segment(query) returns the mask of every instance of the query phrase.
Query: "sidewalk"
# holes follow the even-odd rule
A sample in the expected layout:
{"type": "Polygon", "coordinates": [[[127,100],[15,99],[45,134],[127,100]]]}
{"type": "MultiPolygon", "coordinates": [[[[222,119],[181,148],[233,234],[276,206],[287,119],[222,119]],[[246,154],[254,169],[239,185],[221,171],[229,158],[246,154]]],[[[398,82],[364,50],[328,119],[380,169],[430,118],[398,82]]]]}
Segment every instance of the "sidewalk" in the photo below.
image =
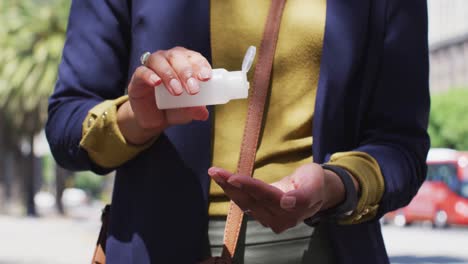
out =
{"type": "Polygon", "coordinates": [[[33,218],[24,218],[0,215],[0,264],[77,264],[90,263],[95,244],[100,226],[99,217],[99,210],[93,209],[85,209],[92,218],[71,218],[55,217],[33,218]]]}
{"type": "MultiPolygon", "coordinates": [[[[70,217],[66,218],[55,216],[51,216],[40,218],[25,218],[0,215],[0,264],[78,264],[89,263],[92,255],[100,226],[99,213],[101,206],[97,206],[77,208],[70,212],[70,217]]],[[[384,226],[383,232],[388,252],[391,257],[391,262],[395,264],[457,264],[468,263],[468,252],[466,248],[468,244],[468,228],[455,227],[435,230],[426,227],[416,226],[405,228],[398,228],[391,226],[384,226]]]]}

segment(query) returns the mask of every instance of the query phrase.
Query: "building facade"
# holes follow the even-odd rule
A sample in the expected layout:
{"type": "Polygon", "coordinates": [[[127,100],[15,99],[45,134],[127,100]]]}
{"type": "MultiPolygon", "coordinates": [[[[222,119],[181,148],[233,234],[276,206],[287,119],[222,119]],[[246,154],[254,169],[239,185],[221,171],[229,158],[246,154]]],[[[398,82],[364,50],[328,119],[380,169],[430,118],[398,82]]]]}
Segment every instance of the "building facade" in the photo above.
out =
{"type": "Polygon", "coordinates": [[[429,26],[430,64],[430,86],[432,92],[442,92],[454,88],[468,88],[468,0],[428,0],[429,26]]]}

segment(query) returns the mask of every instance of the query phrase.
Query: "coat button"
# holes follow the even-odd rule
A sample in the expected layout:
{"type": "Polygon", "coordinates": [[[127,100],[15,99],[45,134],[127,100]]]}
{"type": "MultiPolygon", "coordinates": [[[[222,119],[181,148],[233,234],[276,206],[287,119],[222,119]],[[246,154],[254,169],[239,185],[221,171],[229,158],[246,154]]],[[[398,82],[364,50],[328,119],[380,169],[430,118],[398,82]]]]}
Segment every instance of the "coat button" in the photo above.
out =
{"type": "Polygon", "coordinates": [[[94,118],[90,117],[92,118],[89,118],[87,124],[88,128],[91,127],[92,123],[94,122],[94,118]]]}
{"type": "Polygon", "coordinates": [[[363,212],[363,213],[361,214],[366,215],[370,212],[369,208],[366,208],[363,212]]]}

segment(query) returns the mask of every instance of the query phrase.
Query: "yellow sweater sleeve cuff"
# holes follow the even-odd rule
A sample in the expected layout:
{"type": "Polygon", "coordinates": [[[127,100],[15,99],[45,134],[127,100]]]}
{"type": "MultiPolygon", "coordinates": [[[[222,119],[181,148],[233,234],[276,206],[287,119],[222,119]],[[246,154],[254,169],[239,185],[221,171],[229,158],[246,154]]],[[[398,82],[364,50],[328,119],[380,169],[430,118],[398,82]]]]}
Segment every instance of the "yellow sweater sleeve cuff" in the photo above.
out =
{"type": "Polygon", "coordinates": [[[98,165],[105,168],[114,168],[119,166],[133,158],[152,144],[154,140],[142,145],[135,146],[127,143],[124,137],[120,131],[117,122],[117,108],[128,100],[128,96],[123,96],[114,100],[107,100],[97,105],[90,110],[82,125],[82,138],[79,145],[86,150],[90,159],[98,165]]]}
{"type": "Polygon", "coordinates": [[[327,164],[338,166],[346,170],[354,176],[360,185],[360,196],[356,210],[349,216],[340,221],[340,224],[355,224],[367,221],[373,219],[377,212],[379,203],[384,193],[384,179],[379,166],[376,160],[368,154],[363,152],[351,151],[353,152],[347,152],[335,153],[327,164]]]}

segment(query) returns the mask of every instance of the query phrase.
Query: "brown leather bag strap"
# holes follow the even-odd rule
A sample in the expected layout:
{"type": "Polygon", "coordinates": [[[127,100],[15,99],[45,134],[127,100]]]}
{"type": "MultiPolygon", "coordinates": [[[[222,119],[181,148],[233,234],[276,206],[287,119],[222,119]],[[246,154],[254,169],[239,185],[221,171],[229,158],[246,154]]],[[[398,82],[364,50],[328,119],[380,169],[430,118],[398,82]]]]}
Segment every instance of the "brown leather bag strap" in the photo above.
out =
{"type": "Polygon", "coordinates": [[[101,218],[101,223],[102,223],[95,249],[92,259],[92,264],[105,264],[106,262],[106,256],[105,252],[106,248],[107,233],[108,233],[109,218],[110,204],[106,205],[102,211],[101,218]]]}
{"type": "MultiPolygon", "coordinates": [[[[237,171],[237,174],[244,175],[252,175],[257,147],[261,129],[266,100],[268,93],[273,62],[279,31],[281,18],[286,0],[272,0],[259,51],[258,60],[255,69],[253,81],[253,91],[249,100],[247,118],[244,130],[237,171]]],[[[221,258],[232,259],[234,255],[243,219],[243,212],[235,203],[231,201],[226,223],[224,235],[224,246],[221,258]]]]}

